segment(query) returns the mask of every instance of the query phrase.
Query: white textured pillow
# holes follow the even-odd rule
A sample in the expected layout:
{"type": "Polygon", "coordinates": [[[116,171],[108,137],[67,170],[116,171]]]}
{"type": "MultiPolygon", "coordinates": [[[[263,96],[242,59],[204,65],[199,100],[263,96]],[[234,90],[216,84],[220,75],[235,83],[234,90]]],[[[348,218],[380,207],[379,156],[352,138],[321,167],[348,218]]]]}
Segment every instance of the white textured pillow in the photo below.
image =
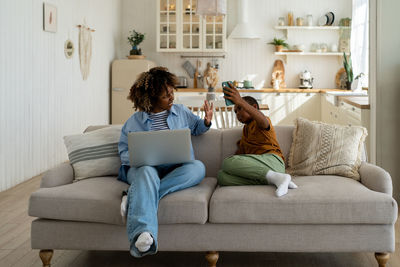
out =
{"type": "Polygon", "coordinates": [[[69,160],[73,167],[75,176],[75,180],[79,180],[91,177],[103,176],[118,175],[118,171],[121,164],[120,157],[118,151],[118,144],[121,133],[121,125],[117,126],[112,126],[89,132],[81,134],[66,136],[64,138],[64,142],[67,148],[69,160]]]}
{"type": "Polygon", "coordinates": [[[303,118],[298,118],[295,122],[295,128],[293,132],[293,139],[288,160],[288,167],[287,172],[293,175],[338,175],[360,180],[358,170],[361,164],[361,156],[363,144],[368,132],[364,127],[350,126],[343,126],[309,121],[303,118]]]}

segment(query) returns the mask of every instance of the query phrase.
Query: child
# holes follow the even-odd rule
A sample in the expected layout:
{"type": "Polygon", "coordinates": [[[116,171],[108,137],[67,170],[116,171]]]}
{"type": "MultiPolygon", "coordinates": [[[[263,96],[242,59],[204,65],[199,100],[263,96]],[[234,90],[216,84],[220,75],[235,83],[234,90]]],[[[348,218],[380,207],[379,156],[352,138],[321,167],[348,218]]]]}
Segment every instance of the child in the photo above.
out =
{"type": "Polygon", "coordinates": [[[131,185],[126,197],[124,196],[121,206],[122,216],[127,212],[127,230],[130,243],[130,253],[136,257],[157,253],[157,245],[158,223],[157,219],[158,205],[161,198],[170,193],[194,186],[201,182],[205,175],[205,166],[201,161],[195,160],[192,148],[191,155],[192,161],[180,164],[167,164],[155,166],[130,167],[127,136],[129,132],[142,131],[151,131],[189,128],[192,135],[199,135],[207,131],[211,127],[212,108],[206,100],[204,105],[205,115],[204,120],[195,115],[185,106],[173,104],[175,87],[177,83],[177,77],[165,68],[155,67],[141,74],[132,87],[128,97],[134,104],[134,108],[140,109],[130,117],[123,126],[118,147],[122,164],[118,179],[131,185]]]}
{"type": "Polygon", "coordinates": [[[275,192],[278,197],[287,194],[289,188],[298,188],[291,180],[291,176],[285,173],[285,167],[284,158],[276,138],[275,130],[271,123],[270,119],[263,114],[259,109],[259,105],[254,98],[247,96],[242,98],[236,88],[229,82],[230,88],[226,87],[223,88],[226,94],[225,98],[235,102],[234,110],[239,121],[244,124],[242,137],[238,142],[238,149],[234,156],[229,157],[224,160],[222,167],[218,174],[218,184],[223,186],[234,185],[264,185],[273,184],[278,188],[275,192]]]}

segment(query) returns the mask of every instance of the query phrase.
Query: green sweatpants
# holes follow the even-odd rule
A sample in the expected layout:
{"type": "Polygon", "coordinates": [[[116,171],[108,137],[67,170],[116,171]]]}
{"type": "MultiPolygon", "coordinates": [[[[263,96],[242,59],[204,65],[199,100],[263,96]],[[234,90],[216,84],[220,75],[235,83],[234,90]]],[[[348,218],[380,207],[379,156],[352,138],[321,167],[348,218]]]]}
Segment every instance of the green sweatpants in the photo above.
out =
{"type": "Polygon", "coordinates": [[[218,184],[223,186],[240,185],[268,185],[266,178],[265,180],[266,173],[270,170],[281,173],[285,173],[285,165],[283,160],[277,155],[270,153],[258,155],[253,154],[235,155],[224,159],[221,169],[218,174],[218,184]]]}

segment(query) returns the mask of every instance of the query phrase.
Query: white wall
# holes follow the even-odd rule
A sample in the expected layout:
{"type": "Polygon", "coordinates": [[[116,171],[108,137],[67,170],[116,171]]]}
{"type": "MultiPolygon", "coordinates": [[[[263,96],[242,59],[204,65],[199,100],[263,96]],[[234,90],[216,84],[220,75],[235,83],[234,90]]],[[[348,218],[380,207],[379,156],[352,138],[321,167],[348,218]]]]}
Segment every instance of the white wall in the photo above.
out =
{"type": "MultiPolygon", "coordinates": [[[[329,11],[335,12],[336,18],[335,25],[342,17],[351,17],[351,0],[302,0],[248,0],[248,6],[249,14],[248,19],[262,38],[258,40],[234,40],[228,39],[226,58],[219,60],[220,67],[220,81],[245,79],[249,75],[254,75],[253,84],[262,87],[270,87],[270,80],[274,60],[281,58],[274,55],[274,47],[266,44],[275,37],[283,37],[283,32],[272,29],[277,23],[279,17],[286,17],[288,11],[293,11],[295,17],[300,16],[304,17],[308,14],[312,14],[316,24],[317,18],[329,11]]],[[[126,37],[131,29],[146,33],[146,38],[141,47],[147,57],[159,64],[167,67],[176,74],[187,76],[181,65],[185,60],[180,58],[181,53],[156,53],[156,6],[159,0],[123,0],[123,40],[121,54],[124,58],[129,53],[130,47],[126,41],[126,37]]],[[[299,82],[298,75],[301,71],[308,69],[315,79],[314,88],[336,88],[334,81],[336,73],[342,66],[342,61],[336,57],[313,57],[290,57],[286,69],[286,80],[288,87],[297,87],[299,82]]],[[[332,32],[311,31],[307,32],[303,31],[288,38],[290,44],[304,43],[304,44],[316,42],[330,44],[338,41],[338,33],[332,32]]],[[[228,34],[231,32],[237,20],[237,0],[228,0],[228,34]]],[[[202,68],[205,68],[207,60],[203,60],[202,68]]],[[[190,60],[194,64],[196,60],[190,60]]],[[[190,87],[192,82],[190,79],[190,87]]]]}
{"type": "Polygon", "coordinates": [[[56,33],[43,32],[43,1],[35,0],[0,0],[0,192],[38,174],[67,159],[67,155],[63,142],[64,135],[82,132],[88,125],[109,123],[109,104],[110,62],[118,56],[121,37],[121,0],[75,0],[63,1],[59,0],[45,1],[58,6],[58,29],[56,33]],[[92,33],[93,49],[90,75],[87,81],[82,80],[79,63],[79,54],[75,53],[71,60],[64,58],[64,41],[70,38],[78,49],[78,30],[75,26],[82,23],[84,18],[89,26],[97,31],[92,33]]]}
{"type": "Polygon", "coordinates": [[[397,201],[400,201],[400,169],[399,162],[400,140],[399,136],[400,130],[400,112],[399,108],[400,92],[400,54],[395,52],[400,46],[400,36],[398,32],[400,25],[397,12],[400,8],[400,2],[397,0],[389,0],[385,1],[377,1],[377,28],[376,87],[376,126],[377,164],[389,172],[392,178],[394,188],[393,195],[397,201]]]}

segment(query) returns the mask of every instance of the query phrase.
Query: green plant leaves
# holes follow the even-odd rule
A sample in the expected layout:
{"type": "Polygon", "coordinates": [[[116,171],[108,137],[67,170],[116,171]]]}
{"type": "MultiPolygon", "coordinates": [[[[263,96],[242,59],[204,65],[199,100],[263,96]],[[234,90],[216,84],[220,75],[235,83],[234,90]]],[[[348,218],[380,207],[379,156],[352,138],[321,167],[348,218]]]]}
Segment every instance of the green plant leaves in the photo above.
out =
{"type": "Polygon", "coordinates": [[[352,82],[353,80],[353,73],[351,57],[347,57],[345,52],[343,52],[343,62],[344,68],[346,72],[347,76],[347,80],[348,82],[352,82]]]}
{"type": "Polygon", "coordinates": [[[130,31],[131,34],[127,37],[128,41],[131,46],[136,46],[140,44],[145,38],[145,34],[143,32],[143,34],[134,30],[130,31]]]}

